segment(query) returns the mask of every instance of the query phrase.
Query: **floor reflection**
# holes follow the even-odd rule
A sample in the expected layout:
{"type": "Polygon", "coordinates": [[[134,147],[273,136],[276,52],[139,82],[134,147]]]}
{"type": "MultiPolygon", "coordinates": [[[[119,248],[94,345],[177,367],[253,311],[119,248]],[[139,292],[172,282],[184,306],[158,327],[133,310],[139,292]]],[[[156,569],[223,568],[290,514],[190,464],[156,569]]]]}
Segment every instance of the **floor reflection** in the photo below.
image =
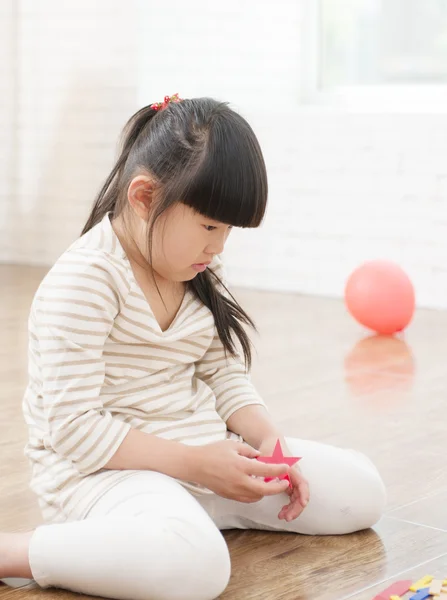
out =
{"type": "Polygon", "coordinates": [[[355,396],[359,396],[385,390],[406,392],[412,389],[416,370],[416,362],[411,348],[403,337],[393,336],[372,335],[358,341],[346,355],[344,359],[344,378],[350,392],[355,396]]]}

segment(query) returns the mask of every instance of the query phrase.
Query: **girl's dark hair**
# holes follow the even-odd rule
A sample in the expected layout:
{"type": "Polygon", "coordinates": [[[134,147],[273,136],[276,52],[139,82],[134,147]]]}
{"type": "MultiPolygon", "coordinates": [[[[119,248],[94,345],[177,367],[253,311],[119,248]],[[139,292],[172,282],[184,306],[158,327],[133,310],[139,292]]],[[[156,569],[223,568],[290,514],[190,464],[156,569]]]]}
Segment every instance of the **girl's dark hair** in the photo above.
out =
{"type": "MultiPolygon", "coordinates": [[[[127,206],[127,189],[134,176],[142,172],[150,174],[155,180],[160,191],[160,199],[148,233],[149,255],[151,257],[153,229],[156,220],[176,202],[181,202],[210,219],[237,227],[256,227],[261,224],[266,208],[268,188],[265,164],[259,144],[252,129],[245,119],[230,108],[227,103],[208,98],[196,98],[168,104],[163,110],[157,111],[148,106],[141,109],[129,119],[123,131],[121,154],[96,199],[91,213],[82,232],[84,234],[101,221],[108,211],[114,218],[120,215],[127,206]]],[[[234,356],[237,352],[233,337],[234,333],[242,347],[247,368],[252,364],[250,342],[243,325],[256,326],[213,271],[206,270],[187,283],[197,298],[211,310],[219,337],[226,351],[234,356]]]]}

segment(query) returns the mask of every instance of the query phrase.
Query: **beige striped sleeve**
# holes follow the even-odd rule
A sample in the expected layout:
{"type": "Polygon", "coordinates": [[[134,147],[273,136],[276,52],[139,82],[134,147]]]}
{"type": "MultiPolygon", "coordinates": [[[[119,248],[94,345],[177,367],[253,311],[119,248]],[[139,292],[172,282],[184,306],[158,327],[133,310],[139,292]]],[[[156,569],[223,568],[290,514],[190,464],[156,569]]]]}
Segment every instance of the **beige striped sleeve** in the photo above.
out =
{"type": "MultiPolygon", "coordinates": [[[[246,406],[255,404],[265,406],[263,401],[252,384],[246,371],[244,362],[240,355],[233,357],[226,352],[216,331],[212,344],[202,359],[196,363],[196,375],[213,390],[216,400],[216,410],[225,423],[235,411],[246,406]]],[[[210,267],[219,277],[223,283],[227,286],[226,274],[222,262],[216,257],[210,267]]]]}
{"type": "Polygon", "coordinates": [[[32,312],[39,351],[43,402],[47,431],[44,442],[60,455],[70,460],[80,473],[89,474],[103,468],[115,453],[130,429],[130,425],[113,418],[104,408],[100,399],[100,392],[105,378],[105,364],[103,358],[104,345],[119,309],[120,301],[120,291],[105,257],[85,256],[54,266],[38,290],[32,312]]]}
{"type": "Polygon", "coordinates": [[[242,359],[239,355],[235,358],[229,355],[225,356],[224,348],[217,332],[210,347],[202,359],[196,363],[196,375],[210,387],[214,393],[216,400],[216,410],[225,423],[232,414],[242,407],[255,404],[266,406],[251,382],[242,359]]]}

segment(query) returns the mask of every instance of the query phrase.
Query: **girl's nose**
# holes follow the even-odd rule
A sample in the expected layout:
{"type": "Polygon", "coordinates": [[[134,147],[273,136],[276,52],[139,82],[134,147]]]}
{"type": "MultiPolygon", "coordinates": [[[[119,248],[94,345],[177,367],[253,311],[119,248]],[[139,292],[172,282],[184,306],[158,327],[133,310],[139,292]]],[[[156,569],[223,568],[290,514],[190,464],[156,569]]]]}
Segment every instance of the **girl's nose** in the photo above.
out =
{"type": "Polygon", "coordinates": [[[228,236],[226,235],[222,235],[214,237],[216,238],[211,242],[209,243],[205,251],[207,254],[214,255],[218,255],[222,253],[224,249],[225,243],[228,236]]]}

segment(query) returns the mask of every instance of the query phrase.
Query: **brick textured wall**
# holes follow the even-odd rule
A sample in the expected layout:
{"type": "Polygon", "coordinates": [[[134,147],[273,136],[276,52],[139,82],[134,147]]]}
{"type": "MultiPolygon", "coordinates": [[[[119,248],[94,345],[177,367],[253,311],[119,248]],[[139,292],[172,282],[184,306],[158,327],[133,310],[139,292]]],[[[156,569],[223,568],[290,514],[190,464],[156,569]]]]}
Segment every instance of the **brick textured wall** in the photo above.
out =
{"type": "Polygon", "coordinates": [[[415,285],[419,305],[447,308],[447,115],[366,115],[298,114],[291,121],[289,127],[264,132],[264,145],[270,169],[270,210],[264,226],[259,232],[237,232],[237,240],[227,251],[233,282],[269,289],[295,290],[316,295],[342,296],[345,280],[354,268],[364,260],[382,258],[396,261],[407,271],[415,285]],[[243,255],[244,263],[237,259],[243,255]]]}
{"type": "MultiPolygon", "coordinates": [[[[52,0],[20,0],[16,5],[16,23],[3,21],[1,27],[17,29],[17,58],[13,74],[17,83],[13,115],[15,144],[17,149],[13,173],[13,193],[1,194],[2,211],[7,213],[8,218],[0,222],[0,260],[27,263],[51,264],[78,234],[88,213],[92,199],[111,167],[115,153],[118,131],[137,106],[137,43],[135,15],[131,11],[132,1],[125,3],[115,0],[79,0],[75,2],[52,0]]],[[[2,117],[2,133],[9,130],[2,117]]],[[[3,55],[0,62],[10,64],[3,55]]],[[[0,151],[6,151],[3,142],[0,151]]]]}
{"type": "Polygon", "coordinates": [[[341,297],[346,276],[363,260],[383,257],[400,262],[415,283],[419,305],[447,309],[447,114],[348,114],[299,108],[297,100],[299,93],[298,2],[283,0],[273,5],[265,0],[229,1],[224,3],[172,1],[166,4],[135,0],[79,0],[75,2],[21,0],[17,3],[2,0],[1,34],[12,31],[6,22],[19,10],[18,69],[10,69],[15,50],[14,36],[0,35],[2,88],[8,98],[7,110],[0,114],[0,154],[6,158],[1,167],[0,260],[51,264],[80,231],[95,193],[111,167],[120,128],[136,108],[175,92],[188,96],[210,95],[227,100],[249,120],[261,141],[269,171],[270,204],[265,224],[258,231],[234,231],[225,254],[232,283],[264,289],[284,290],[341,297]],[[18,162],[8,149],[18,147],[18,162]]]}

